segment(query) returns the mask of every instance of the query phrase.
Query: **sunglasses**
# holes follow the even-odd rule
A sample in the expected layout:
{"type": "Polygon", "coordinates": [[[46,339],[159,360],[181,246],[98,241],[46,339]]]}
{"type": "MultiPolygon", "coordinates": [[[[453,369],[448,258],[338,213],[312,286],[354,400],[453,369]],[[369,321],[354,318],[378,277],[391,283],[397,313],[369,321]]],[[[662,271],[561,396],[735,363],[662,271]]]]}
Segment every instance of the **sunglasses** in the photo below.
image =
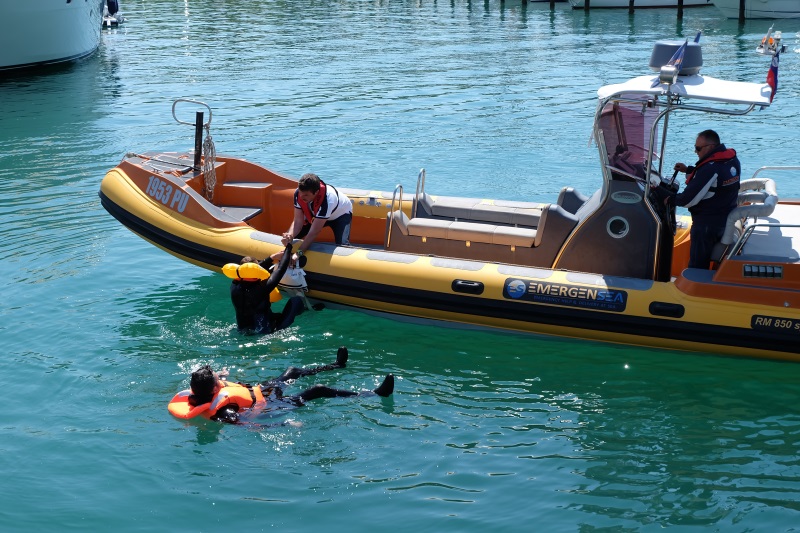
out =
{"type": "Polygon", "coordinates": [[[710,146],[710,144],[705,144],[707,145],[699,146],[695,145],[694,149],[696,153],[698,153],[704,148],[708,146],[710,146]]]}

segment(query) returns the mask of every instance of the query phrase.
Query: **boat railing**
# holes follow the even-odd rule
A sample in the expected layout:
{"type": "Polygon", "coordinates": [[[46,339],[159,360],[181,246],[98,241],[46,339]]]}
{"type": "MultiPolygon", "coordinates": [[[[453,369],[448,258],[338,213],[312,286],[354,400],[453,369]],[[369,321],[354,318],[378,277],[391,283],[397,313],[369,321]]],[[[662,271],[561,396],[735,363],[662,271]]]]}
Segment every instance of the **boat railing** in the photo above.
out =
{"type": "Polygon", "coordinates": [[[800,166],[763,166],[756,170],[751,178],[754,179],[763,171],[800,171],[800,166]]]}
{"type": "Polygon", "coordinates": [[[414,200],[412,203],[412,218],[416,217],[417,211],[417,206],[424,192],[426,173],[425,169],[423,167],[419,172],[418,176],[417,183],[414,200]]]}
{"type": "Polygon", "coordinates": [[[386,241],[386,248],[389,248],[390,244],[393,224],[392,223],[392,218],[394,215],[396,202],[398,202],[398,208],[402,213],[403,199],[403,188],[402,184],[397,184],[393,192],[392,198],[388,215],[388,219],[386,241]]]}

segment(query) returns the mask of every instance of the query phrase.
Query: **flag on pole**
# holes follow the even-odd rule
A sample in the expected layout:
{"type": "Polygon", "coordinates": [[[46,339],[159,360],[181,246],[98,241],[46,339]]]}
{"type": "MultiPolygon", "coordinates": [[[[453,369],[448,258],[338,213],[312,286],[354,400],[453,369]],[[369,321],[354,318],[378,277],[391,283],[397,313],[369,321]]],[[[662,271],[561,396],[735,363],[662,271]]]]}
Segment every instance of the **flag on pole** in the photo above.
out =
{"type": "Polygon", "coordinates": [[[771,63],[767,76],[767,83],[772,89],[770,96],[770,104],[772,102],[778,89],[778,71],[780,50],[778,50],[773,57],[771,63]]]}
{"type": "Polygon", "coordinates": [[[680,71],[682,63],[683,62],[688,43],[688,37],[685,42],[679,48],[675,53],[670,60],[667,65],[676,67],[678,71],[680,71]]]}

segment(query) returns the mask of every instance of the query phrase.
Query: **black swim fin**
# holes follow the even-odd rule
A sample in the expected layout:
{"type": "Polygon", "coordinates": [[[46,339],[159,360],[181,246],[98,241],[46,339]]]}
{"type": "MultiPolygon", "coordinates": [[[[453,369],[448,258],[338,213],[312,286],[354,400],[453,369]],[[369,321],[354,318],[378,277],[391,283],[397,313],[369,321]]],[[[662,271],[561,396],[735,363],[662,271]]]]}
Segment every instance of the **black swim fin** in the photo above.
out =
{"type": "Polygon", "coordinates": [[[385,378],[383,382],[379,387],[374,390],[374,393],[382,397],[387,397],[393,394],[395,381],[393,374],[389,373],[385,378]]]}
{"type": "Polygon", "coordinates": [[[345,368],[348,360],[349,354],[348,350],[344,345],[338,349],[337,353],[336,364],[339,368],[345,368]]]}

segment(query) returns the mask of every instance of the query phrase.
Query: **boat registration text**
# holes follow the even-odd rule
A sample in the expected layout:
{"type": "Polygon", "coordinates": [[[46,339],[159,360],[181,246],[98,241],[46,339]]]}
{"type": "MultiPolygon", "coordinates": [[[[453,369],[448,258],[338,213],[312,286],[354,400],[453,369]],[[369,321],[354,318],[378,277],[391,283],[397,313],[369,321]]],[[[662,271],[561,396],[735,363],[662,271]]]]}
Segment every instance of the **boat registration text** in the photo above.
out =
{"type": "Polygon", "coordinates": [[[800,334],[800,320],[796,319],[758,315],[753,315],[751,319],[751,327],[754,329],[768,331],[788,332],[800,334]]]}
{"type": "Polygon", "coordinates": [[[173,188],[173,186],[155,176],[150,175],[148,179],[148,184],[145,192],[151,197],[171,209],[176,210],[181,213],[185,210],[190,195],[178,188],[173,188]]]}

